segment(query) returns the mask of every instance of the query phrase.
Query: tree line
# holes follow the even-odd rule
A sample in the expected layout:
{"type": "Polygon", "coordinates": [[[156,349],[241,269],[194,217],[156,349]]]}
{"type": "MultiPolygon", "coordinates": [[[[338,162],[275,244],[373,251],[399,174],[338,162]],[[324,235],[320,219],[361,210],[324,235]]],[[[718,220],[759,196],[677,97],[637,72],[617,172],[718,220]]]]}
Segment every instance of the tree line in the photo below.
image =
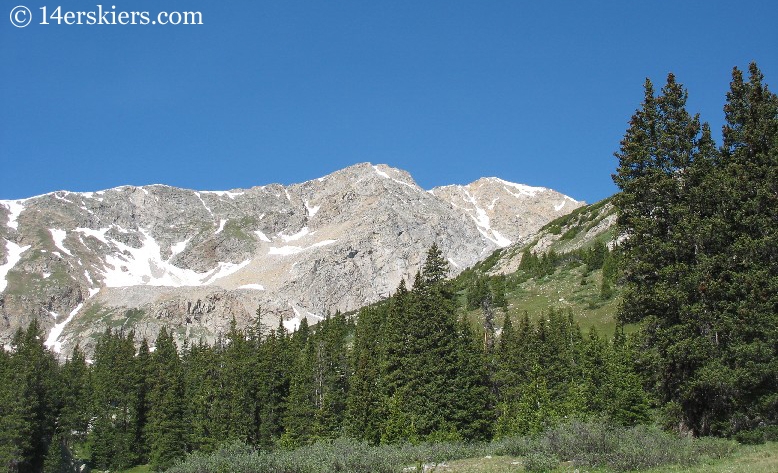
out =
{"type": "Polygon", "coordinates": [[[113,470],[146,463],[163,470],[192,451],[211,452],[226,441],[238,441],[264,450],[297,448],[320,439],[349,437],[377,444],[445,440],[486,440],[494,437],[537,432],[566,416],[602,415],[628,425],[647,419],[649,406],[640,377],[632,370],[633,350],[621,332],[611,342],[593,331],[584,336],[570,314],[552,311],[537,320],[504,318],[500,336],[472,323],[458,307],[452,281],[445,279],[449,265],[434,246],[409,289],[403,281],[393,296],[350,317],[338,313],[309,328],[305,319],[293,334],[263,324],[260,309],[253,326],[241,331],[235,325],[212,345],[201,343],[176,347],[173,334],[163,329],[151,347],[145,339],[138,344],[134,333],[107,330],[98,341],[90,364],[78,346],[62,366],[42,343],[43,335],[36,321],[15,336],[11,352],[0,354],[0,420],[0,461],[12,471],[66,472],[75,469],[74,456],[88,457],[93,467],[113,470]]]}

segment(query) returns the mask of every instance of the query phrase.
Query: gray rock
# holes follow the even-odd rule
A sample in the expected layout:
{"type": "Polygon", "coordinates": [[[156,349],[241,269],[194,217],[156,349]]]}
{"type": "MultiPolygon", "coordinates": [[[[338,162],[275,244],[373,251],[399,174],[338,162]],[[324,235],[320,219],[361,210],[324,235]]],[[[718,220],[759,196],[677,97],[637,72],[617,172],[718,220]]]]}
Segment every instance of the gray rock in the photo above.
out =
{"type": "Polygon", "coordinates": [[[411,279],[421,266],[426,250],[436,242],[451,265],[452,275],[481,260],[496,249],[526,237],[551,220],[583,204],[551,190],[518,185],[489,177],[464,186],[445,186],[428,192],[418,186],[407,172],[382,165],[362,163],[311,181],[284,187],[278,184],[220,192],[196,191],[159,185],[139,187],[127,186],[91,193],[56,192],[19,201],[0,201],[0,262],[7,265],[14,249],[26,248],[2,278],[7,284],[0,296],[0,342],[7,343],[17,328],[26,326],[33,317],[38,317],[49,336],[52,332],[66,355],[77,342],[90,353],[96,338],[108,328],[134,330],[137,337],[153,340],[163,325],[171,328],[181,342],[201,339],[212,342],[226,332],[233,317],[241,328],[256,324],[256,308],[262,306],[263,324],[274,328],[279,322],[293,330],[303,317],[314,323],[329,312],[353,310],[387,296],[394,291],[402,279],[411,279]],[[80,305],[79,309],[69,321],[67,315],[80,305]]]}

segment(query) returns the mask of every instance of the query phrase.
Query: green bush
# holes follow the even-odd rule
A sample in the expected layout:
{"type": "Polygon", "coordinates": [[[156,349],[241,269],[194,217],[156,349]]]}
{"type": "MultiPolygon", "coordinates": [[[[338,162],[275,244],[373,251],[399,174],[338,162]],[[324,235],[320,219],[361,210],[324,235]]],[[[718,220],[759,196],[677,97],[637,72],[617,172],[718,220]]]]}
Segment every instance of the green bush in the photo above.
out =
{"type": "Polygon", "coordinates": [[[584,422],[574,421],[545,431],[540,441],[542,449],[553,453],[563,460],[571,461],[580,466],[597,467],[605,467],[618,471],[640,470],[665,465],[688,465],[696,463],[703,457],[721,458],[734,452],[734,444],[730,441],[709,438],[700,440],[677,436],[661,430],[657,427],[641,425],[633,427],[615,426],[600,422],[584,422]]]}
{"type": "Polygon", "coordinates": [[[524,459],[524,467],[526,471],[541,473],[553,471],[559,464],[559,460],[554,454],[541,451],[539,452],[533,452],[526,455],[524,459]]]}
{"type": "Polygon", "coordinates": [[[420,464],[439,463],[448,460],[482,456],[488,453],[489,444],[453,442],[429,443],[417,445],[385,445],[378,447],[350,439],[342,438],[334,440],[324,440],[290,451],[279,451],[267,453],[257,452],[241,444],[229,444],[210,455],[195,453],[191,455],[183,462],[169,470],[170,473],[210,473],[214,472],[257,473],[326,473],[336,471],[346,473],[382,473],[401,472],[406,467],[420,464]]]}
{"type": "Polygon", "coordinates": [[[677,436],[653,426],[624,427],[596,421],[572,421],[546,430],[536,436],[519,436],[504,438],[488,443],[437,442],[433,443],[372,446],[366,443],[350,439],[323,440],[291,451],[259,452],[239,443],[226,444],[211,454],[194,453],[183,462],[167,471],[174,473],[219,473],[223,472],[246,473],[323,473],[336,471],[346,473],[383,473],[400,472],[409,467],[467,458],[476,458],[488,455],[506,455],[523,457],[525,470],[535,472],[552,471],[562,461],[571,461],[576,467],[601,468],[619,472],[645,469],[665,465],[688,465],[696,463],[705,457],[718,459],[731,455],[737,446],[735,442],[713,438],[695,439],[677,436]]]}

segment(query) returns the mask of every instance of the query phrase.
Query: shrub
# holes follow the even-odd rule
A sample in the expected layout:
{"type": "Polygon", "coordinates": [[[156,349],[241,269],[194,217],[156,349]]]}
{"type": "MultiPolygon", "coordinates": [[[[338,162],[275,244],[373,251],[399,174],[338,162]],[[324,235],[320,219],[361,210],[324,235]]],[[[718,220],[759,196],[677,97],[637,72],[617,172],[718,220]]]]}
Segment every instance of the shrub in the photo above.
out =
{"type": "Polygon", "coordinates": [[[574,421],[545,431],[540,441],[542,449],[553,453],[563,460],[573,461],[577,465],[595,467],[605,467],[618,471],[640,470],[669,464],[686,465],[696,463],[703,457],[721,458],[734,452],[734,443],[725,440],[709,438],[697,440],[686,437],[681,437],[662,431],[658,427],[641,425],[634,427],[615,426],[600,422],[586,422],[574,421]]]}
{"type": "Polygon", "coordinates": [[[530,453],[525,456],[524,463],[525,471],[542,473],[554,470],[559,464],[559,459],[554,455],[550,453],[541,451],[530,453]]]}

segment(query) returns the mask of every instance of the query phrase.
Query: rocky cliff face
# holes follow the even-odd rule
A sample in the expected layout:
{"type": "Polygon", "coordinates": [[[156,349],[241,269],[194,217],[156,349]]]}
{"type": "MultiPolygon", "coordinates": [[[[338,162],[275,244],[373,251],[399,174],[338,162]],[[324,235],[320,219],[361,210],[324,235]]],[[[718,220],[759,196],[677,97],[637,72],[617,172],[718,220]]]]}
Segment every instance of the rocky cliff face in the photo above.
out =
{"type": "Polygon", "coordinates": [[[403,278],[410,278],[417,271],[427,248],[436,242],[456,272],[470,266],[495,250],[533,232],[549,221],[583,204],[559,193],[487,177],[466,186],[448,186],[425,192],[406,172],[383,165],[361,164],[303,183],[284,187],[277,184],[231,191],[196,191],[157,185],[138,187],[125,186],[93,193],[57,192],[18,201],[0,201],[0,342],[8,344],[15,330],[37,317],[47,331],[47,344],[65,354],[78,342],[90,352],[97,335],[109,327],[135,330],[137,335],[153,339],[162,326],[172,327],[180,339],[203,339],[209,342],[227,330],[232,317],[243,327],[256,322],[256,308],[262,306],[263,322],[272,325],[281,322],[291,331],[304,317],[314,323],[328,312],[352,310],[390,294],[403,278]]]}

